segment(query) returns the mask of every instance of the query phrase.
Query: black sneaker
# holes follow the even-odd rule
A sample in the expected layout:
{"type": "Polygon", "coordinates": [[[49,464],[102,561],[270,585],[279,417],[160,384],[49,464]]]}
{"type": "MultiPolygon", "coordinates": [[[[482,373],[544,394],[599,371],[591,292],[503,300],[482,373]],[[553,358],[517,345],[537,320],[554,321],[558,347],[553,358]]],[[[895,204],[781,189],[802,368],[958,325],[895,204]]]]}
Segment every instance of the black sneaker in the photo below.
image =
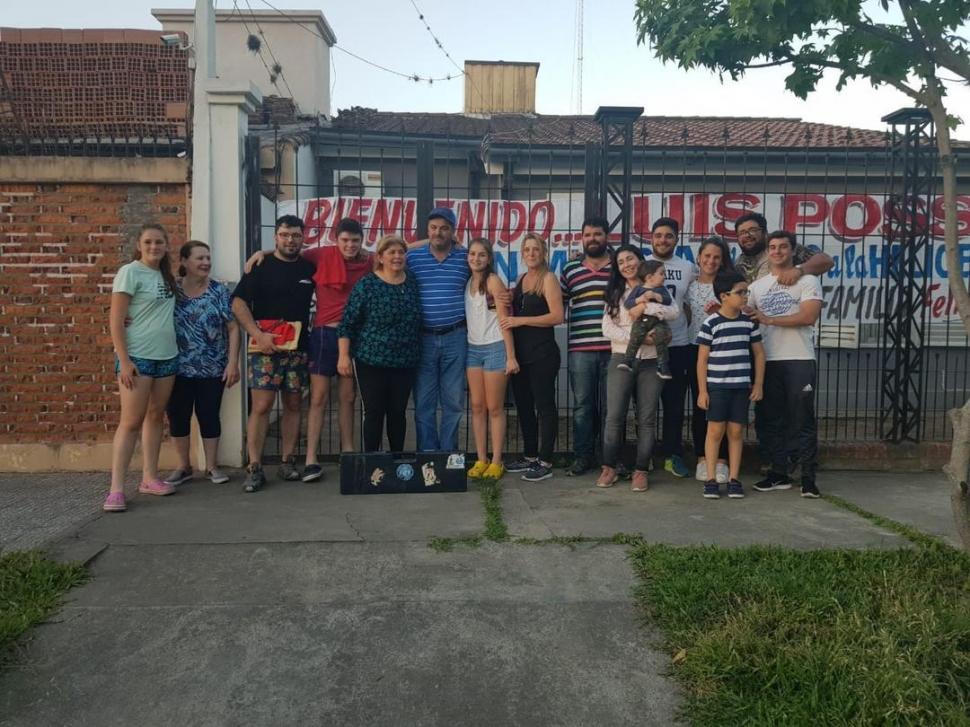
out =
{"type": "Polygon", "coordinates": [[[727,494],[728,498],[737,499],[744,498],[745,496],[743,486],[741,482],[735,479],[731,479],[727,485],[727,494]]]}
{"type": "Polygon", "coordinates": [[[754,483],[753,488],[758,491],[763,492],[786,490],[791,489],[793,482],[787,475],[782,475],[770,470],[764,480],[754,483]]]}
{"type": "Polygon", "coordinates": [[[260,465],[250,465],[247,470],[247,476],[244,481],[243,488],[244,492],[251,493],[259,491],[265,485],[266,481],[265,475],[260,465]]]}
{"type": "Polygon", "coordinates": [[[580,476],[586,473],[590,470],[589,464],[584,460],[580,459],[576,459],[566,471],[566,476],[580,476]]]}
{"type": "Polygon", "coordinates": [[[719,484],[714,480],[709,480],[704,484],[703,493],[703,497],[707,499],[720,499],[719,484]]]}
{"type": "Polygon", "coordinates": [[[322,468],[319,464],[306,464],[303,469],[300,479],[304,482],[312,482],[321,479],[323,473],[322,468]]]}
{"type": "Polygon", "coordinates": [[[521,479],[530,482],[537,482],[551,478],[553,474],[551,467],[547,466],[541,462],[535,461],[530,469],[521,476],[521,479]]]}
{"type": "Polygon", "coordinates": [[[527,472],[535,466],[539,460],[526,458],[524,457],[513,461],[505,465],[506,472],[513,473],[527,472]]]}
{"type": "Polygon", "coordinates": [[[821,495],[816,485],[812,482],[802,482],[801,489],[801,496],[804,498],[819,499],[821,495]]]}
{"type": "Polygon", "coordinates": [[[279,468],[278,474],[281,479],[287,481],[295,481],[300,479],[300,473],[296,466],[295,460],[292,456],[288,458],[284,459],[279,468]]]}

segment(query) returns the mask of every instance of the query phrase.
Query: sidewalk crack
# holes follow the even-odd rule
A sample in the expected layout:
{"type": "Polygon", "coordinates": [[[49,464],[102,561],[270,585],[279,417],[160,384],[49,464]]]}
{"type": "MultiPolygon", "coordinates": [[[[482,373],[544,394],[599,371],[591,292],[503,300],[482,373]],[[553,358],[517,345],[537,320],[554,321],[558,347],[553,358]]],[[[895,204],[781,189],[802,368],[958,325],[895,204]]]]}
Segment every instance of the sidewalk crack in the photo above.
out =
{"type": "Polygon", "coordinates": [[[356,526],[351,522],[351,516],[348,511],[345,515],[345,519],[348,525],[353,531],[358,538],[362,541],[366,541],[365,540],[356,526]]]}

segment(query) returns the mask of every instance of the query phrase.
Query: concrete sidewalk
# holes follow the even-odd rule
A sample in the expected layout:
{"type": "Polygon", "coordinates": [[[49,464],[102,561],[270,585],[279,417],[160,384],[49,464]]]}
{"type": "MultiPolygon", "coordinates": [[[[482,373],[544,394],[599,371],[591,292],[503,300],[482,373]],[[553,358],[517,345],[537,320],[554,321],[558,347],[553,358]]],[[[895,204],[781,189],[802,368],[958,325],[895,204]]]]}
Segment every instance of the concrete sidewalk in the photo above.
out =
{"type": "MultiPolygon", "coordinates": [[[[666,676],[670,656],[657,650],[661,635],[639,621],[630,592],[636,583],[623,547],[604,544],[558,545],[488,544],[439,552],[428,547],[430,537],[460,538],[482,532],[484,514],[478,493],[340,497],[334,467],[328,467],[324,483],[277,483],[254,495],[241,494],[239,478],[226,486],[195,480],[169,498],[133,497],[126,514],[98,515],[105,476],[71,481],[9,475],[0,479],[0,522],[20,521],[19,534],[3,543],[25,543],[25,532],[52,533],[74,518],[74,530],[54,546],[57,553],[91,561],[92,581],[70,594],[68,603],[53,621],[37,629],[21,663],[0,673],[0,725],[341,724],[353,725],[526,724],[672,724],[681,697],[666,676]]],[[[618,532],[642,534],[650,542],[740,544],[771,543],[793,547],[909,547],[909,542],[827,502],[802,500],[796,492],[752,493],[744,500],[704,501],[696,481],[678,481],[661,472],[645,494],[631,493],[626,482],[604,492],[585,480],[561,477],[533,485],[506,475],[502,508],[512,536],[544,539],[553,536],[609,537],[618,532]]],[[[824,473],[821,489],[944,537],[956,538],[942,477],[824,473]]]]}

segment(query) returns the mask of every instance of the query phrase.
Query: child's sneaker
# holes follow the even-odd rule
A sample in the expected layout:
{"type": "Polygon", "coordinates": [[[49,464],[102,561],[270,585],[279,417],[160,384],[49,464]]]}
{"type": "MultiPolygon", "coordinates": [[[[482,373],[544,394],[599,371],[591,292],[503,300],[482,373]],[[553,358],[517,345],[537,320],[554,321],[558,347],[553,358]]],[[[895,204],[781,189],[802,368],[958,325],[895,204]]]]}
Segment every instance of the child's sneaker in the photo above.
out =
{"type": "Polygon", "coordinates": [[[119,491],[120,492],[109,492],[103,504],[102,511],[109,512],[122,512],[127,509],[124,493],[119,491]]]}
{"type": "Polygon", "coordinates": [[[536,466],[538,463],[538,459],[529,459],[524,457],[508,463],[505,466],[506,472],[513,473],[518,473],[527,472],[536,466]]]}
{"type": "Polygon", "coordinates": [[[814,482],[807,481],[803,480],[801,487],[801,496],[804,498],[818,499],[822,496],[814,482]]]}
{"type": "Polygon", "coordinates": [[[176,490],[175,486],[162,481],[158,478],[150,482],[141,482],[137,491],[142,494],[165,496],[173,494],[176,490]]]}
{"type": "Polygon", "coordinates": [[[665,380],[671,380],[673,377],[670,371],[669,366],[666,362],[658,362],[657,367],[657,375],[660,379],[665,380]]]}
{"type": "Polygon", "coordinates": [[[780,474],[773,471],[769,470],[766,477],[753,485],[754,489],[761,492],[767,492],[779,490],[786,490],[791,489],[793,482],[787,475],[780,474]]]}
{"type": "Polygon", "coordinates": [[[719,499],[720,497],[719,486],[715,480],[708,480],[704,485],[703,494],[704,498],[711,499],[719,499]]]}
{"type": "Polygon", "coordinates": [[[736,499],[744,498],[745,495],[742,483],[735,479],[731,479],[727,485],[727,495],[729,498],[736,499]]]}

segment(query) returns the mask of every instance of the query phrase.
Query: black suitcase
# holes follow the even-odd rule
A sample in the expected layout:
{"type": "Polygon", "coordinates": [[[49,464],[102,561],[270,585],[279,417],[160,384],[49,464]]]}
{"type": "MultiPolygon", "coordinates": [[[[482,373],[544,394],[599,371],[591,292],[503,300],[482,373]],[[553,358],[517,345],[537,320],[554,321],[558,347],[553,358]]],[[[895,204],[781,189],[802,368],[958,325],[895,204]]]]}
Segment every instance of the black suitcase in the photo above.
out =
{"type": "Polygon", "coordinates": [[[467,492],[465,456],[462,452],[429,451],[427,452],[395,454],[389,452],[345,453],[340,456],[340,492],[345,495],[432,492],[467,492]]]}

